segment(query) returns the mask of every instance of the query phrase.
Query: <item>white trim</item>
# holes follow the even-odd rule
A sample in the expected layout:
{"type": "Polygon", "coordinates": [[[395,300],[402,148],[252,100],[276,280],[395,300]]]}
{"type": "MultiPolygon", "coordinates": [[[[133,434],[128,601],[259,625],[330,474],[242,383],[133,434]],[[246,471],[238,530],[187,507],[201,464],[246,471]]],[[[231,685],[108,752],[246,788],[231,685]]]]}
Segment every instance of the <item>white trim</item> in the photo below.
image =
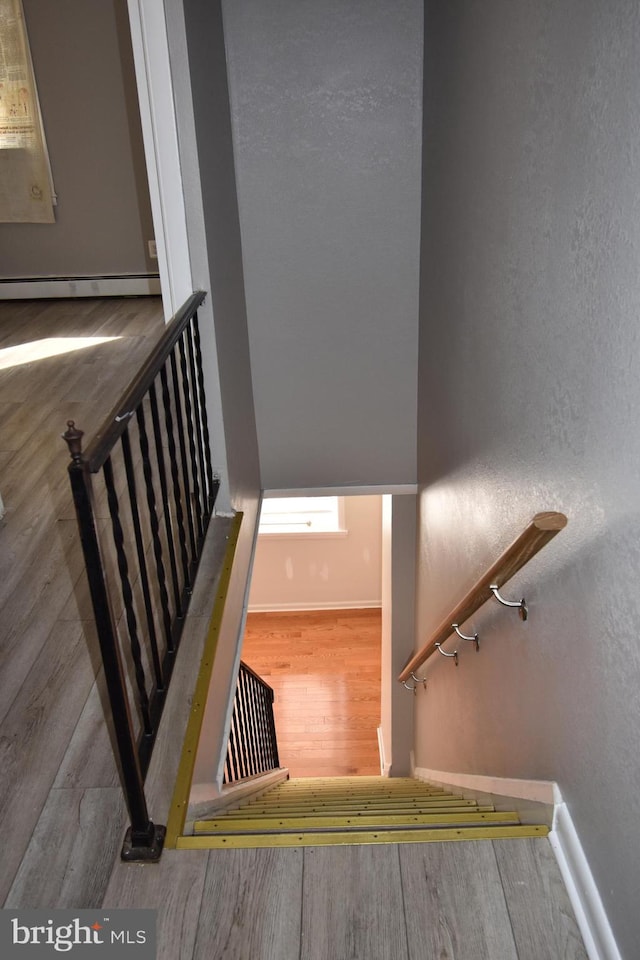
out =
{"type": "MultiPolygon", "coordinates": [[[[206,819],[215,813],[240,802],[259,795],[279,783],[289,779],[289,773],[288,768],[281,767],[263,774],[259,774],[246,780],[224,786],[219,790],[215,784],[193,784],[190,792],[187,821],[206,819]]],[[[185,828],[185,834],[192,832],[186,823],[185,828]]]]}
{"type": "Polygon", "coordinates": [[[0,300],[24,299],[123,296],[159,295],[161,291],[159,276],[150,275],[123,275],[121,276],[61,278],[37,278],[13,280],[0,280],[0,300]]]}
{"type": "Polygon", "coordinates": [[[165,316],[170,318],[193,291],[182,178],[164,6],[156,0],[128,0],[129,17],[147,172],[165,316]]]}
{"type": "Polygon", "coordinates": [[[334,495],[319,497],[267,498],[261,501],[258,536],[267,540],[280,539],[300,540],[330,538],[343,538],[349,535],[345,523],[344,497],[334,495]]]}
{"type": "Polygon", "coordinates": [[[329,495],[348,496],[358,496],[390,494],[394,495],[417,494],[418,490],[417,484],[404,484],[386,485],[375,485],[343,486],[314,488],[272,489],[262,491],[265,499],[284,497],[313,496],[325,496],[329,495]]]}
{"type": "Polygon", "coordinates": [[[576,918],[590,960],[622,960],[596,885],[566,803],[560,801],[555,808],[553,828],[548,838],[554,851],[576,918]]]}
{"type": "Polygon", "coordinates": [[[416,767],[413,772],[415,777],[433,782],[443,783],[465,789],[549,804],[556,804],[561,801],[561,796],[556,783],[552,781],[531,780],[506,778],[440,771],[421,767],[416,767]]]}
{"type": "Polygon", "coordinates": [[[365,609],[381,609],[381,600],[372,601],[360,600],[353,601],[329,601],[307,602],[262,604],[258,603],[249,605],[248,612],[286,612],[334,610],[365,609]]]}
{"type": "Polygon", "coordinates": [[[327,531],[317,531],[302,530],[294,532],[273,532],[266,530],[261,531],[259,534],[261,541],[268,542],[279,540],[299,541],[330,539],[343,539],[347,538],[349,532],[346,528],[327,531]]]}
{"type": "Polygon", "coordinates": [[[377,727],[377,732],[379,752],[380,760],[381,776],[386,777],[390,777],[391,771],[391,763],[386,763],[384,744],[384,740],[382,727],[381,725],[377,727]]]}

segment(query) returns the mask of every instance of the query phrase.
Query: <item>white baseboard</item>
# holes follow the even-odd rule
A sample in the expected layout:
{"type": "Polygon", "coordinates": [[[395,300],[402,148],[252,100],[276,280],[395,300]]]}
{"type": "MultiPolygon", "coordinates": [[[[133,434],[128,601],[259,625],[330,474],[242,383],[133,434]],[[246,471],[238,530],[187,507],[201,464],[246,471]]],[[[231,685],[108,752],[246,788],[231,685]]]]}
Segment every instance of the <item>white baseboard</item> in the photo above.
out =
{"type": "Polygon", "coordinates": [[[247,612],[295,612],[331,610],[370,609],[380,609],[382,605],[380,600],[372,601],[342,601],[308,602],[261,604],[249,604],[247,612]]]}
{"type": "Polygon", "coordinates": [[[413,776],[433,782],[443,783],[463,789],[490,794],[496,794],[536,802],[554,805],[560,801],[560,794],[556,784],[552,781],[516,779],[448,772],[419,767],[415,767],[413,776]]]}
{"type": "Polygon", "coordinates": [[[87,297],[115,297],[157,295],[161,293],[159,277],[155,275],[142,274],[136,275],[47,278],[0,279],[0,300],[21,299],[33,299],[87,297]]]}
{"type": "Polygon", "coordinates": [[[553,805],[553,820],[549,838],[590,960],[622,960],[592,874],[567,806],[556,783],[552,781],[538,781],[495,777],[446,772],[414,766],[412,755],[412,772],[417,778],[460,789],[498,795],[526,801],[553,805]]]}
{"type": "Polygon", "coordinates": [[[555,810],[553,828],[548,838],[554,851],[576,918],[590,960],[622,960],[590,868],[568,809],[564,802],[559,802],[555,810]]]}
{"type": "Polygon", "coordinates": [[[377,726],[377,732],[381,772],[381,776],[385,777],[389,777],[391,773],[391,763],[386,761],[382,728],[382,726],[377,726]]]}
{"type": "Polygon", "coordinates": [[[243,802],[268,790],[279,783],[289,779],[289,772],[287,768],[278,768],[273,770],[227,786],[220,790],[213,784],[192,784],[190,795],[187,819],[191,822],[195,819],[203,819],[238,803],[243,802]]]}

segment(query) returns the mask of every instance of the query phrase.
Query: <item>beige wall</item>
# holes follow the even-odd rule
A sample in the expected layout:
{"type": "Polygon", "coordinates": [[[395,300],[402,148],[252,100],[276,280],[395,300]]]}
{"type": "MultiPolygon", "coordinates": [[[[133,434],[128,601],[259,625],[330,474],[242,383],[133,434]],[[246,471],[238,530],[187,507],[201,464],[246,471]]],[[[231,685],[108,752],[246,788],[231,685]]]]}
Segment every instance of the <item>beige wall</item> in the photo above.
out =
{"type": "Polygon", "coordinates": [[[126,0],[113,0],[109,3],[87,3],[83,0],[24,0],[24,9],[58,203],[53,224],[0,224],[1,278],[75,277],[157,273],[158,263],[148,257],[147,241],[154,237],[144,157],[126,0]]]}
{"type": "Polygon", "coordinates": [[[345,497],[345,522],[348,532],[346,536],[333,538],[259,537],[254,566],[249,603],[252,610],[345,608],[381,606],[381,496],[345,497]]]}

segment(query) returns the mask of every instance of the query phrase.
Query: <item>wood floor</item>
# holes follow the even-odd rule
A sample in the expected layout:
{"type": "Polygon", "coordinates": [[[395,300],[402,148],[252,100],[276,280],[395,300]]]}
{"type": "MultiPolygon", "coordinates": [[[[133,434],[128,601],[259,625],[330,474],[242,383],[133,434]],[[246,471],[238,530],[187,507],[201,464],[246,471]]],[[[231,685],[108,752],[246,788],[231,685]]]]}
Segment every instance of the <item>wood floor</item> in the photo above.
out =
{"type": "Polygon", "coordinates": [[[381,610],[355,610],[252,613],[248,615],[241,658],[275,690],[274,710],[281,765],[289,767],[291,777],[374,775],[381,773],[377,732],[380,720],[381,610]]]}
{"type": "MultiPolygon", "coordinates": [[[[24,341],[67,336],[117,336],[123,338],[77,351],[0,370],[0,489],[7,511],[0,525],[0,837],[0,904],[7,908],[145,907],[158,911],[158,960],[288,960],[559,960],[584,960],[585,955],[550,846],[546,840],[313,849],[164,852],[160,863],[144,867],[119,861],[126,816],[101,701],[101,685],[91,624],[86,620],[83,573],[66,474],[67,453],[59,437],[69,417],[90,434],[162,329],[159,300],[0,303],[0,351],[24,341]]],[[[217,562],[216,546],[208,543],[186,630],[197,637],[205,633],[217,562]]],[[[166,786],[153,773],[164,768],[162,750],[180,750],[167,736],[154,753],[149,788],[151,809],[166,809],[166,786]]],[[[175,682],[187,706],[194,672],[179,661],[175,682]]]]}
{"type": "MultiPolygon", "coordinates": [[[[96,678],[99,672],[93,627],[88,620],[83,565],[67,474],[68,452],[60,437],[68,419],[74,419],[89,439],[148,354],[164,327],[160,298],[116,300],[23,301],[0,303],[0,491],[7,511],[0,523],[0,751],[3,775],[0,784],[0,829],[3,840],[0,903],[14,902],[24,884],[42,883],[43,858],[35,858],[34,875],[17,877],[24,855],[45,823],[49,830],[64,817],[68,822],[81,824],[101,812],[108,826],[123,817],[118,777],[110,748],[96,678]],[[79,348],[72,338],[90,338],[79,348]],[[76,348],[50,356],[46,354],[68,347],[76,348]]],[[[87,877],[65,879],[67,896],[95,896],[97,891],[82,889],[87,877]]],[[[120,841],[118,828],[113,840],[109,839],[101,856],[111,857],[120,841]]]]}
{"type": "Polygon", "coordinates": [[[586,955],[548,840],[506,840],[449,843],[245,850],[166,852],[158,870],[120,865],[114,873],[105,901],[111,908],[133,904],[158,909],[159,960],[341,960],[586,960],[586,955]]]}

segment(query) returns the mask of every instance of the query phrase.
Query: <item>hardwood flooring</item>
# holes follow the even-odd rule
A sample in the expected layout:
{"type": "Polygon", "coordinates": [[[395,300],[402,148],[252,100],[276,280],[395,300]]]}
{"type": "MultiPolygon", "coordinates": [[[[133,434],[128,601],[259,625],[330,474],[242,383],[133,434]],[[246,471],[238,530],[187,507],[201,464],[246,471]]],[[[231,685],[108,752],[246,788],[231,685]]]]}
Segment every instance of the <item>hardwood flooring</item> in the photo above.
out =
{"type": "Polygon", "coordinates": [[[356,610],[249,613],[243,644],[242,659],[275,690],[274,710],[281,765],[289,767],[291,777],[374,775],[381,773],[377,732],[380,722],[381,610],[356,610]]]}

